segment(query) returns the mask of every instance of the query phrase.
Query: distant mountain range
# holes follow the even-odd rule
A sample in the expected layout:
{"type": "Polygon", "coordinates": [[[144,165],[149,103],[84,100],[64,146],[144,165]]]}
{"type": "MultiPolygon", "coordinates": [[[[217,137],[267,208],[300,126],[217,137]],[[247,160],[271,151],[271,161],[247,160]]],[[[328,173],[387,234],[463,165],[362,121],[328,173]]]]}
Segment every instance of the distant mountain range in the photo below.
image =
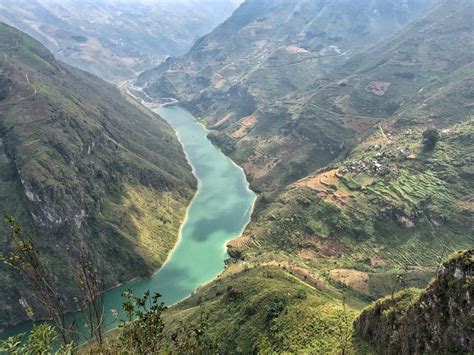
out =
{"type": "Polygon", "coordinates": [[[234,0],[200,0],[153,1],[141,0],[137,1],[81,0],[3,0],[0,4],[0,20],[21,29],[43,43],[58,58],[71,65],[81,68],[110,81],[114,81],[135,78],[137,74],[158,64],[168,56],[184,54],[197,38],[207,33],[230,15],[239,2],[234,0]]]}

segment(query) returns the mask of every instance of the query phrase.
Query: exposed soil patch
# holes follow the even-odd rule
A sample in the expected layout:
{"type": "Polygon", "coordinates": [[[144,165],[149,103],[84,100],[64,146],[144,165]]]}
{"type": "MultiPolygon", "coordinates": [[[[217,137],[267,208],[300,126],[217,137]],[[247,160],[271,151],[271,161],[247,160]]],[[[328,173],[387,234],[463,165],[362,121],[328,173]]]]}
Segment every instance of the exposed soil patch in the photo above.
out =
{"type": "Polygon", "coordinates": [[[308,187],[319,192],[327,192],[327,187],[330,185],[336,185],[340,183],[340,179],[337,177],[338,169],[332,169],[334,170],[327,171],[314,176],[306,177],[294,183],[294,186],[303,187],[308,187]]]}
{"type": "Polygon", "coordinates": [[[316,260],[318,257],[317,253],[313,250],[308,248],[309,249],[304,248],[306,249],[302,249],[298,252],[298,256],[306,260],[316,260]]]}
{"type": "Polygon", "coordinates": [[[214,88],[219,89],[225,85],[226,81],[226,80],[222,78],[222,76],[218,74],[214,74],[211,79],[212,85],[213,83],[214,88]]]}
{"type": "Polygon", "coordinates": [[[464,200],[466,201],[462,201],[458,202],[457,206],[462,209],[469,212],[474,213],[474,200],[464,200]]]}
{"type": "Polygon", "coordinates": [[[386,92],[391,84],[390,82],[374,81],[370,83],[366,88],[367,91],[374,94],[378,96],[383,96],[386,92]]]}
{"type": "Polygon", "coordinates": [[[289,47],[285,47],[286,51],[290,54],[307,53],[312,53],[307,50],[303,48],[295,46],[287,46],[289,47]]]}
{"type": "Polygon", "coordinates": [[[226,123],[231,118],[232,114],[233,113],[229,113],[213,125],[211,128],[218,128],[226,123]]]}
{"type": "Polygon", "coordinates": [[[380,258],[376,257],[371,257],[369,260],[371,265],[374,266],[382,267],[387,266],[387,262],[384,260],[380,258]]]}
{"type": "Polygon", "coordinates": [[[360,183],[363,188],[365,188],[371,185],[375,182],[375,179],[371,177],[368,177],[366,178],[360,183]]]}
{"type": "Polygon", "coordinates": [[[242,137],[246,136],[249,130],[254,127],[257,121],[256,116],[252,115],[253,116],[248,116],[242,119],[239,123],[240,127],[232,134],[233,137],[238,138],[242,138],[242,137]]]}
{"type": "Polygon", "coordinates": [[[307,177],[303,179],[296,182],[293,186],[304,187],[308,187],[316,191],[318,196],[325,200],[326,202],[334,204],[340,208],[347,203],[350,198],[353,197],[345,188],[339,187],[336,189],[333,187],[339,185],[341,181],[338,175],[339,169],[334,169],[329,171],[323,172],[315,176],[307,177]]]}
{"type": "Polygon", "coordinates": [[[368,280],[369,282],[369,277],[368,273],[355,270],[345,269],[335,269],[328,272],[331,278],[336,281],[341,282],[347,286],[361,293],[365,294],[369,294],[369,287],[368,280]]]}
{"type": "Polygon", "coordinates": [[[233,248],[241,248],[247,246],[251,241],[250,237],[246,236],[244,236],[234,239],[227,243],[227,246],[233,248]]]}

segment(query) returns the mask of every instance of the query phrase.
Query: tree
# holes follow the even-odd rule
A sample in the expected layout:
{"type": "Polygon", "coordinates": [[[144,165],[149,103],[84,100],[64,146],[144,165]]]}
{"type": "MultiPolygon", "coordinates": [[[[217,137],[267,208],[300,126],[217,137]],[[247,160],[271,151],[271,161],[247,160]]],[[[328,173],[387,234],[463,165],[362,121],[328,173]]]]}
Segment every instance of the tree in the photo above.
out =
{"type": "Polygon", "coordinates": [[[54,351],[53,350],[58,337],[55,327],[47,324],[42,324],[38,326],[34,326],[28,337],[24,341],[24,335],[26,334],[21,333],[14,336],[10,337],[5,340],[0,341],[0,353],[4,353],[13,355],[32,354],[46,354],[69,355],[74,353],[74,347],[73,343],[62,345],[58,350],[54,351]]]}
{"type": "MultiPolygon", "coordinates": [[[[75,322],[68,322],[66,316],[66,310],[63,299],[54,282],[55,276],[45,262],[45,257],[34,243],[33,235],[24,231],[12,216],[5,216],[5,222],[11,227],[11,250],[4,254],[0,254],[0,258],[24,278],[31,294],[46,311],[51,321],[61,338],[63,345],[70,344],[73,339],[77,337],[78,333],[75,326],[75,322]]],[[[104,321],[103,288],[91,257],[81,243],[73,243],[72,247],[67,247],[76,263],[75,271],[80,290],[83,294],[83,301],[80,308],[85,309],[84,313],[91,333],[89,338],[94,338],[101,348],[103,341],[104,321]]],[[[31,319],[34,314],[33,310],[28,305],[27,312],[31,319]]]]}
{"type": "Polygon", "coordinates": [[[129,289],[121,295],[127,299],[121,305],[127,319],[121,321],[119,327],[121,331],[120,337],[121,351],[132,353],[149,354],[158,352],[164,325],[161,315],[166,308],[163,303],[158,301],[161,296],[159,293],[155,293],[150,298],[150,290],[146,291],[141,298],[134,295],[133,291],[129,289]]]}
{"type": "Polygon", "coordinates": [[[104,319],[103,288],[96,268],[95,268],[91,258],[82,244],[79,244],[79,247],[73,248],[77,265],[76,272],[78,273],[77,277],[79,281],[80,288],[84,295],[84,300],[81,308],[85,309],[86,320],[90,331],[90,339],[94,338],[101,349],[103,344],[104,323],[104,319]]]}
{"type": "MultiPolygon", "coordinates": [[[[70,343],[74,325],[66,321],[64,305],[62,300],[53,283],[54,278],[51,272],[44,263],[39,250],[34,243],[32,235],[23,231],[19,224],[15,220],[12,216],[5,216],[5,222],[10,226],[11,232],[11,239],[12,247],[11,251],[5,254],[1,254],[4,263],[11,267],[24,277],[31,288],[31,293],[39,302],[44,307],[57,330],[60,334],[63,344],[70,343]]],[[[29,313],[33,313],[31,309],[29,313]]]]}
{"type": "Polygon", "coordinates": [[[423,143],[424,147],[423,150],[426,151],[432,151],[435,147],[440,138],[440,134],[438,130],[433,128],[432,128],[425,130],[423,133],[423,143]]]}

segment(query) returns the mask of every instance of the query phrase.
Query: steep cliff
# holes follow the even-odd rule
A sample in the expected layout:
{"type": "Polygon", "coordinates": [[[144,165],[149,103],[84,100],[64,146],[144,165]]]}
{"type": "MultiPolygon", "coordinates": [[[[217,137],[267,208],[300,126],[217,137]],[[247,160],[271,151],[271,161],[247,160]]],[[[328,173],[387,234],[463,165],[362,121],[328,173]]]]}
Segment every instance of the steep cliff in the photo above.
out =
{"type": "Polygon", "coordinates": [[[376,347],[380,353],[389,354],[421,354],[428,353],[453,354],[470,353],[474,352],[474,307],[472,302],[474,295],[474,249],[463,252],[459,252],[454,255],[443,265],[434,281],[423,291],[412,290],[408,289],[378,301],[364,310],[354,323],[356,334],[376,347]]]}

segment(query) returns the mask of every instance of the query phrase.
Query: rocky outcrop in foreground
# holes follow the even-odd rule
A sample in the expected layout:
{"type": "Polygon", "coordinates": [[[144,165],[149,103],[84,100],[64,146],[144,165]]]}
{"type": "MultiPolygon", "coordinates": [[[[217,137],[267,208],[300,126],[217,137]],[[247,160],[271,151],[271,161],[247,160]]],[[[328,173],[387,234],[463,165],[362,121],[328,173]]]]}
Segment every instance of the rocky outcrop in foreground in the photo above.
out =
{"type": "Polygon", "coordinates": [[[382,299],[365,309],[354,323],[356,334],[374,346],[379,352],[387,354],[457,353],[474,353],[474,310],[472,301],[474,294],[474,249],[457,253],[444,263],[438,275],[424,291],[408,289],[382,299]]]}

